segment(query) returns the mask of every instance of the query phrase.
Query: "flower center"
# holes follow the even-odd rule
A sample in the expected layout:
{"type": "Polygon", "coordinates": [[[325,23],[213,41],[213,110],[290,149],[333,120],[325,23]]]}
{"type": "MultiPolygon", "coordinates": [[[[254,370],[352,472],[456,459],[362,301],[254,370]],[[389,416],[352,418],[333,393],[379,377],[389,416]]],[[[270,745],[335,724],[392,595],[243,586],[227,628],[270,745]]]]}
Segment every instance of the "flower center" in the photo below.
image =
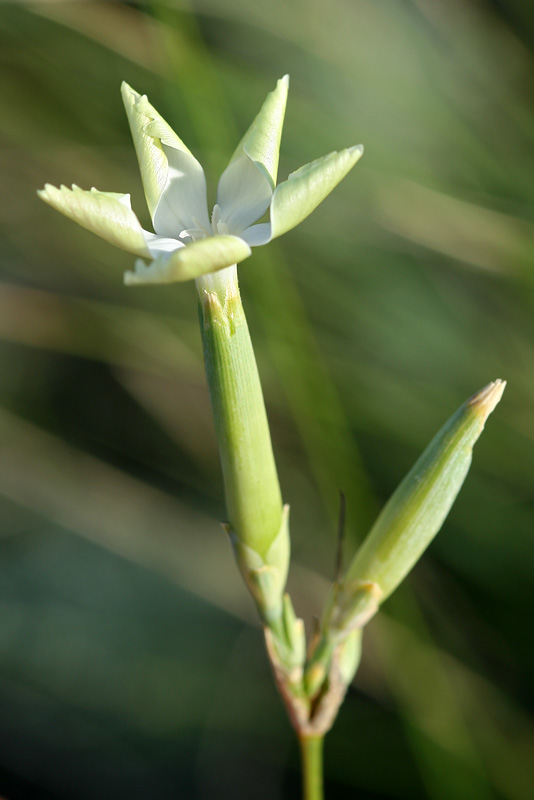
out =
{"type": "Polygon", "coordinates": [[[211,235],[211,232],[203,226],[201,222],[195,217],[192,217],[192,220],[194,227],[187,229],[182,230],[179,235],[179,239],[187,239],[191,242],[197,241],[205,238],[211,235]]]}
{"type": "Polygon", "coordinates": [[[228,225],[221,220],[221,210],[219,205],[215,204],[212,214],[211,223],[213,235],[227,235],[229,232],[228,225]]]}
{"type": "Polygon", "coordinates": [[[192,216],[193,227],[181,231],[179,235],[180,240],[187,239],[191,242],[197,241],[205,238],[209,236],[226,235],[229,233],[228,225],[221,220],[221,210],[219,205],[215,204],[212,214],[211,221],[211,230],[205,227],[196,217],[192,216]]]}

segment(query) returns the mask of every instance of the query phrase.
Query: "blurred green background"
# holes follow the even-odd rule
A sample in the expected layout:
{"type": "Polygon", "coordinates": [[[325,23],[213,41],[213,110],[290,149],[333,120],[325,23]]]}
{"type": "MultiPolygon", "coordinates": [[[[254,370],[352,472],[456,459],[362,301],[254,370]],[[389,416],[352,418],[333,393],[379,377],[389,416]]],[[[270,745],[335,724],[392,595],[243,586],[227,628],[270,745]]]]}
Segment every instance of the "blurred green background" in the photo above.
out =
{"type": "Polygon", "coordinates": [[[333,149],[364,142],[365,158],[324,204],[299,228],[261,250],[240,268],[242,294],[258,356],[285,498],[292,506],[293,565],[289,584],[298,611],[309,624],[320,609],[334,566],[338,489],[346,491],[348,506],[347,558],[381,506],[437,429],[464,399],[494,378],[507,378],[509,387],[475,451],[474,468],[442,532],[413,573],[365,632],[363,664],[326,746],[327,799],[530,800],[534,795],[532,574],[534,565],[534,272],[532,211],[534,203],[534,9],[520,0],[168,0],[164,2],[0,3],[0,794],[8,799],[288,800],[299,796],[298,751],[270,676],[259,629],[218,521],[224,518],[222,487],[201,355],[194,285],[125,290],[121,276],[133,261],[41,204],[34,191],[48,181],[132,193],[133,208],[149,223],[119,87],[123,78],[150,99],[205,165],[212,190],[234,147],[279,76],[292,75],[279,176],[333,149]]]}

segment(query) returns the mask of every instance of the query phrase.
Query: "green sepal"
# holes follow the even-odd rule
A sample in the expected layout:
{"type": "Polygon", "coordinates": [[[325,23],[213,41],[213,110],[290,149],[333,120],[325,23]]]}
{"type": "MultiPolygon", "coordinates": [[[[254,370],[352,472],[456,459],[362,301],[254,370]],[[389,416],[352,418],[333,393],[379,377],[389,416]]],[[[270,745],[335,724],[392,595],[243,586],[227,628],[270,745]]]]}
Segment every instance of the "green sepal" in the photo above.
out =
{"type": "Polygon", "coordinates": [[[74,184],[71,189],[63,185],[59,188],[47,183],[43,189],[37,192],[38,196],[47,203],[81,226],[121,249],[142,257],[150,257],[141,226],[137,217],[130,207],[130,195],[110,192],[103,192],[96,189],[84,190],[74,184]]]}

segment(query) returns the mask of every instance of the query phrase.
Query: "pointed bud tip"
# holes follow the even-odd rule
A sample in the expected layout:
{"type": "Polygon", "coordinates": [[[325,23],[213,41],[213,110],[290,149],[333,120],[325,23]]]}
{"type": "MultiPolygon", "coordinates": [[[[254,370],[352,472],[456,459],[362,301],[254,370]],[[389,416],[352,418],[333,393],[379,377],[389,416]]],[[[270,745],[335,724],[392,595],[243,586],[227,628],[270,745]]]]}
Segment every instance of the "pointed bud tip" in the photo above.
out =
{"type": "Polygon", "coordinates": [[[123,81],[121,84],[121,95],[123,99],[123,102],[126,107],[129,105],[133,107],[142,99],[142,96],[131,87],[127,82],[123,81]]]}
{"type": "Polygon", "coordinates": [[[122,81],[121,84],[121,92],[124,97],[125,93],[127,95],[131,94],[136,95],[137,93],[133,89],[126,81],[122,81]]]}
{"type": "Polygon", "coordinates": [[[485,421],[498,404],[506,386],[506,380],[497,379],[490,383],[470,398],[468,402],[469,406],[476,409],[485,421]]]}
{"type": "Polygon", "coordinates": [[[55,194],[60,191],[57,187],[47,182],[42,189],[37,190],[37,194],[39,198],[48,203],[50,203],[55,194]]]}

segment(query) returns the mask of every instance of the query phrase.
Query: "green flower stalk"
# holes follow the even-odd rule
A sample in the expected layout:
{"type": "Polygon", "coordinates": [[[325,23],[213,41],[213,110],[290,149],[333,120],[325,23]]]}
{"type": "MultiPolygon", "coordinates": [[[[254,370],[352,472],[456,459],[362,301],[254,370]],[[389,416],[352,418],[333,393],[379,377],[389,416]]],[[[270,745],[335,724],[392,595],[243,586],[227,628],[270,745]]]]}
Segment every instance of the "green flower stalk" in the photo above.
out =
{"type": "Polygon", "coordinates": [[[254,122],[240,142],[219,181],[216,204],[209,215],[204,171],[196,158],[146,98],[124,83],[122,94],[138,158],[147,203],[155,232],[144,231],[131,208],[129,195],[48,185],[39,193],[42,199],[75,221],[115,245],[138,256],[134,269],[123,276],[127,285],[178,282],[196,278],[205,361],[224,479],[229,532],[242,574],[257,603],[263,621],[272,628],[280,643],[285,643],[285,663],[294,663],[303,651],[301,622],[287,623],[292,618],[283,595],[289,563],[288,510],[283,507],[259,377],[239,293],[235,265],[250,256],[252,247],[268,243],[305,219],[355,165],[363,153],[362,145],[326,155],[291,174],[287,180],[276,186],[280,143],[288,90],[288,76],[283,77],[268,96],[254,122]],[[268,211],[269,221],[259,222],[268,211]]]}

